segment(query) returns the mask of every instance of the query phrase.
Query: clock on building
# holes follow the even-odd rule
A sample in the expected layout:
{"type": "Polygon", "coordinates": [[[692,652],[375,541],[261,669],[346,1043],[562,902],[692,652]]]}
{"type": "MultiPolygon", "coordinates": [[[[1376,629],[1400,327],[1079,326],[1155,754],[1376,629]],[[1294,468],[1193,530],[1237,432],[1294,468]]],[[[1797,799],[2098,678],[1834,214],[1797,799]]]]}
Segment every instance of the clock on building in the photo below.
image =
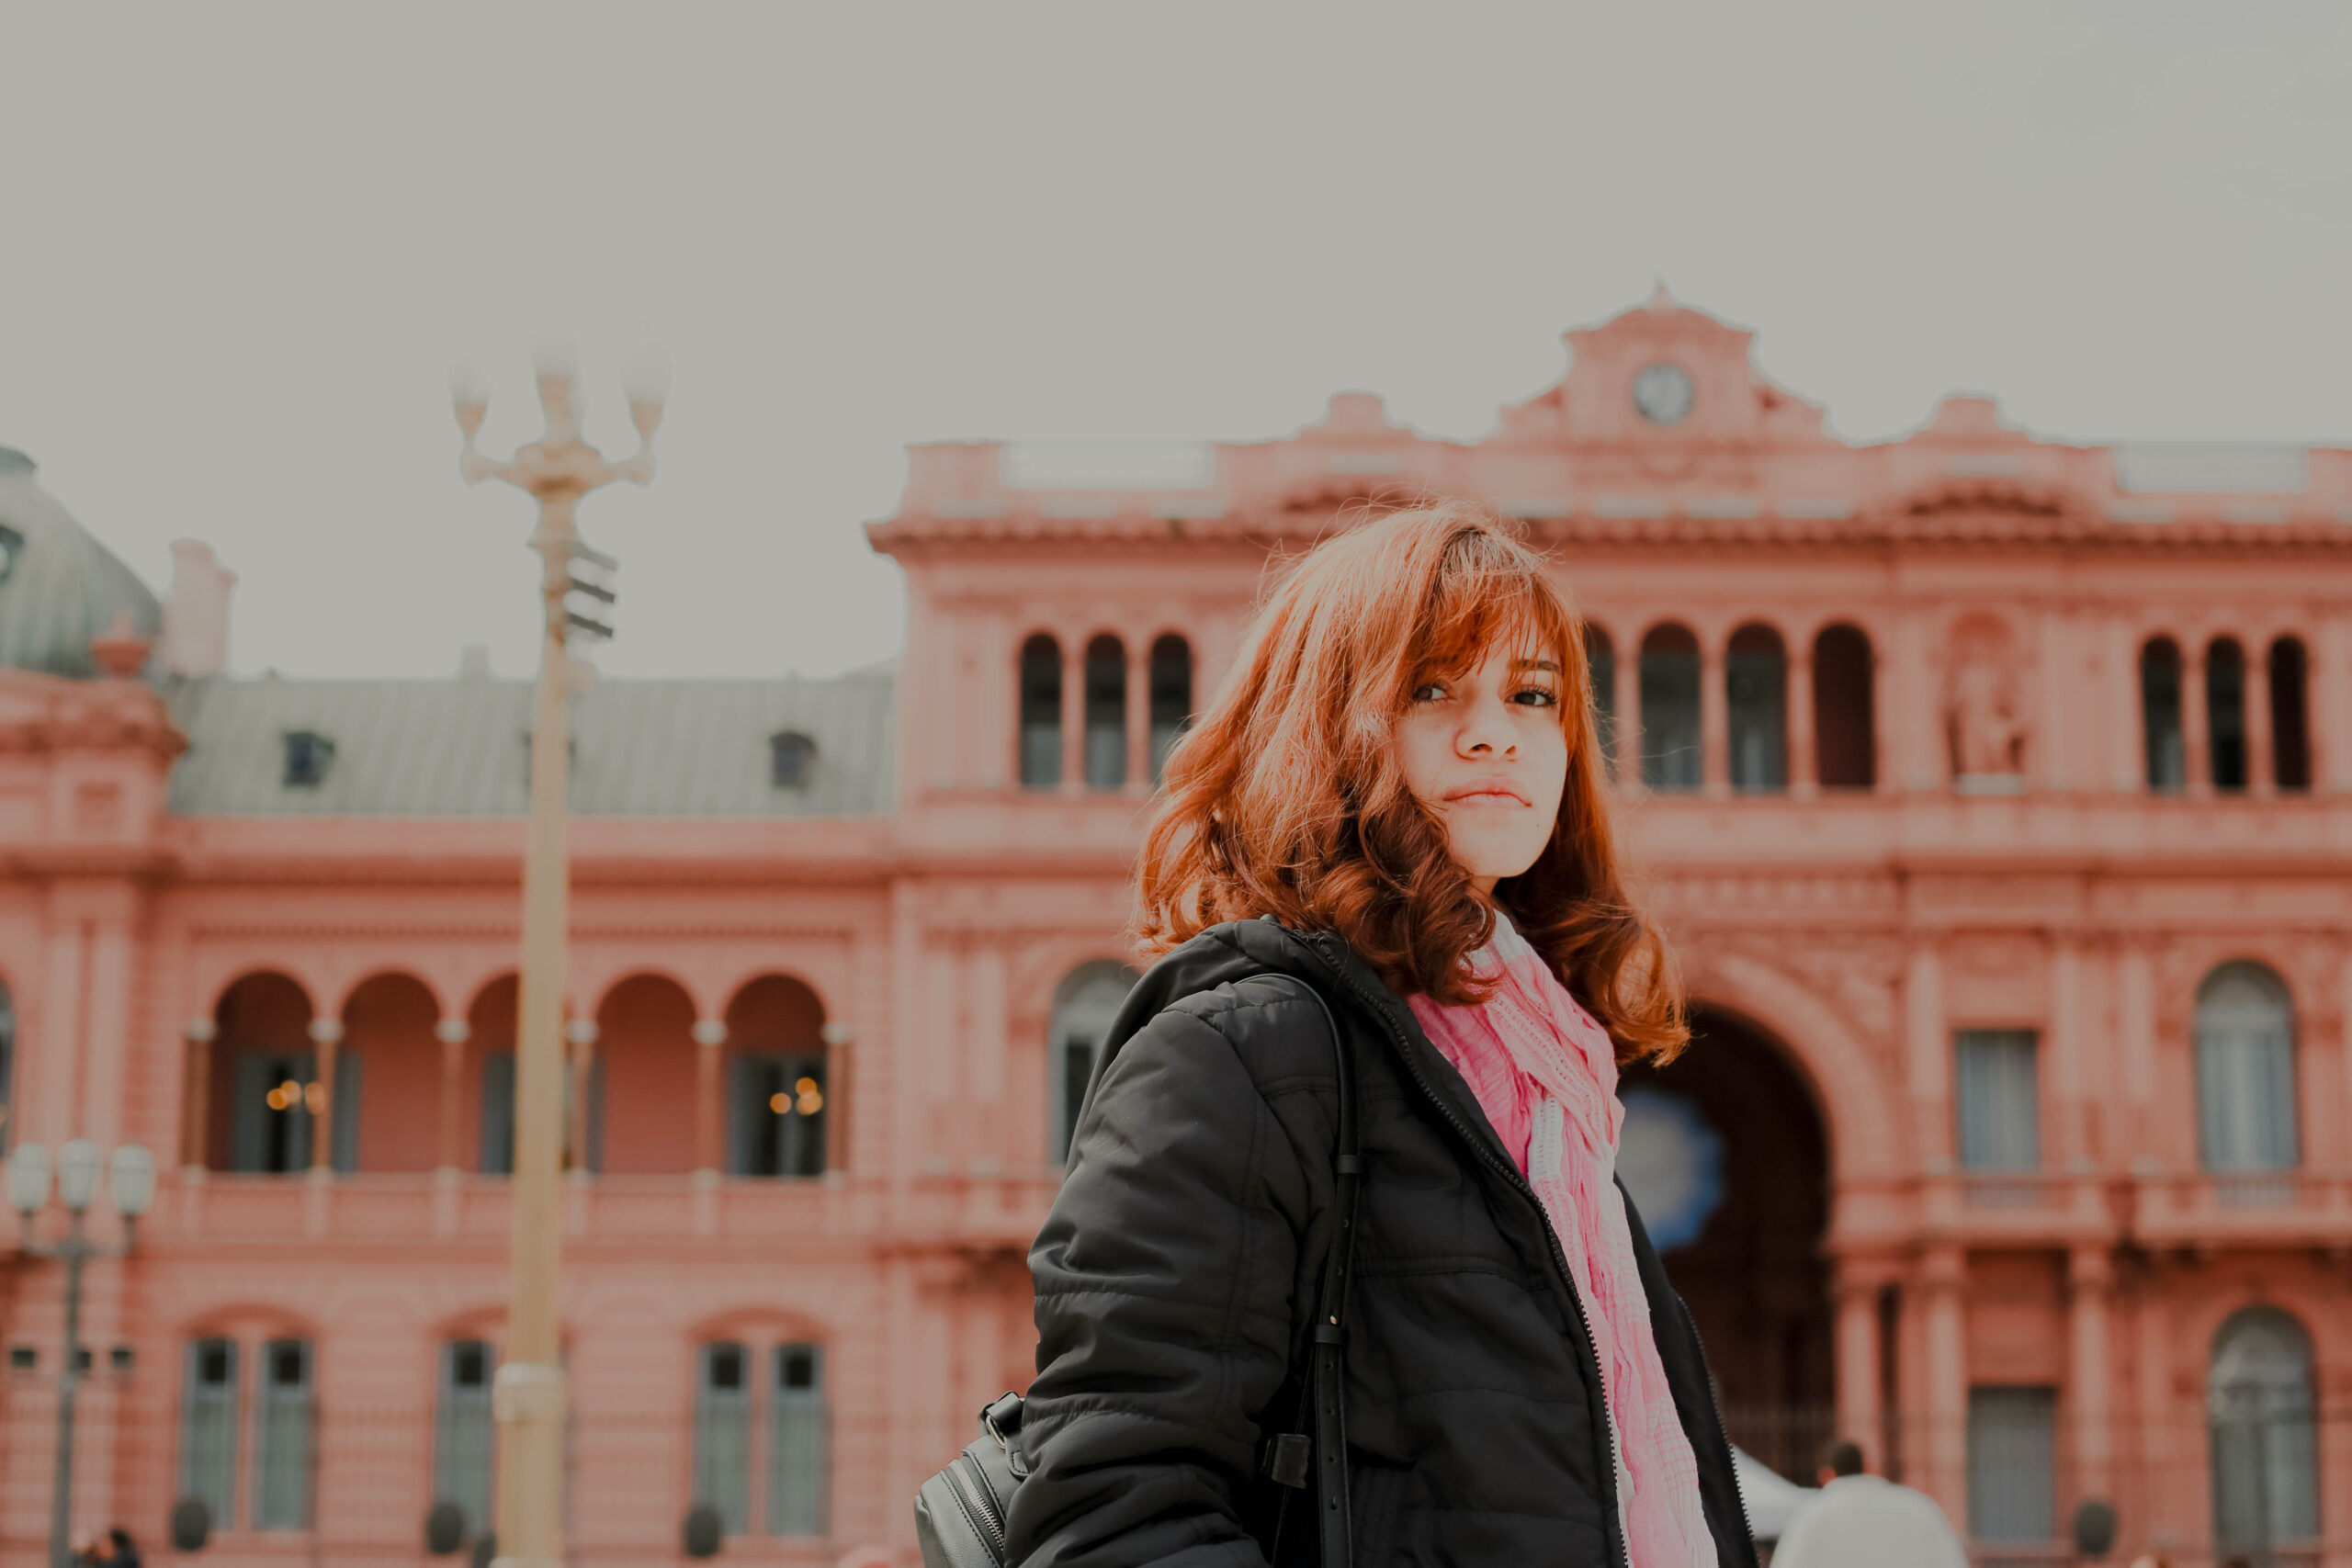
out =
{"type": "Polygon", "coordinates": [[[1664,426],[1679,423],[1691,411],[1695,389],[1689,373],[1679,366],[1667,361],[1650,364],[1636,373],[1632,383],[1633,399],[1639,412],[1652,423],[1664,426]]]}

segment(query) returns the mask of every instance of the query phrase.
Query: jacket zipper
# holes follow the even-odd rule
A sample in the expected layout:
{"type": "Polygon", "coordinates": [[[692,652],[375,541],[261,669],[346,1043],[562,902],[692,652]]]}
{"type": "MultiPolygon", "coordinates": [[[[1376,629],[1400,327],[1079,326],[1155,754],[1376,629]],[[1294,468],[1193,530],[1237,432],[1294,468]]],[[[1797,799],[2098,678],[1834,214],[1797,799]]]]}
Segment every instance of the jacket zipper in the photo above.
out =
{"type": "Polygon", "coordinates": [[[1407,1071],[1421,1092],[1487,1166],[1499,1175],[1532,1206],[1545,1235],[1553,1262],[1584,1337],[1583,1348],[1587,1365],[1590,1368],[1611,1450],[1604,1468],[1609,1517],[1617,1519],[1622,1568],[1633,1568],[1617,1493],[1618,1436],[1608,1401],[1606,1378],[1599,1363],[1590,1325],[1560,1243],[1536,1193],[1519,1170],[1497,1156],[1429,1082],[1415,1059],[1409,1042],[1382,1006],[1320,947],[1322,932],[1306,939],[1351,994],[1378,1019],[1399,1050],[1407,1071]]]}

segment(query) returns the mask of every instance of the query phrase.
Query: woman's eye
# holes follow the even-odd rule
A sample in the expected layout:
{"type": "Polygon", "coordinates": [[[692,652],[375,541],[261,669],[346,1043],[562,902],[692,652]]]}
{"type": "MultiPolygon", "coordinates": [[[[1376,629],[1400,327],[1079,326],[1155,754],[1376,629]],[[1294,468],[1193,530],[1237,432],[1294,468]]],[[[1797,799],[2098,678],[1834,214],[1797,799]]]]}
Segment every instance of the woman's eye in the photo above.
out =
{"type": "Polygon", "coordinates": [[[1416,686],[1412,693],[1412,700],[1419,702],[1443,700],[1447,694],[1444,686],[1441,682],[1428,682],[1416,686]]]}
{"type": "Polygon", "coordinates": [[[1556,694],[1541,687],[1521,688],[1513,694],[1512,701],[1525,705],[1546,706],[1556,706],[1558,700],[1556,694]]]}

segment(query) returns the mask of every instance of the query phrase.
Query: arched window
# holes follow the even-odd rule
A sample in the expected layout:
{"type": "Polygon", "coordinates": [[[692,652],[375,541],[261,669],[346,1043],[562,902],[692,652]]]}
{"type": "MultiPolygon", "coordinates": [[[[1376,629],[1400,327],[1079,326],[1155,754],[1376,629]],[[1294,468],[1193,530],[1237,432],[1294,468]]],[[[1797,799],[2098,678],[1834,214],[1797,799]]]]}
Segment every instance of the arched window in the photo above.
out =
{"type": "Polygon", "coordinates": [[[1615,655],[1612,642],[1606,629],[1588,623],[1583,628],[1593,720],[1600,747],[1613,777],[1617,756],[1617,728],[1615,707],[1615,655]]]}
{"type": "Polygon", "coordinates": [[[1023,788],[1052,789],[1059,783],[1062,761],[1062,659],[1057,642],[1049,635],[1040,633],[1028,637],[1022,649],[1019,677],[1019,778],[1023,788]]]}
{"type": "Polygon", "coordinates": [[[2219,792],[2243,792],[2248,784],[2248,763],[2244,652],[2234,638],[2216,638],[2207,650],[2204,671],[2209,728],[2209,747],[2211,785],[2219,792]]]}
{"type": "Polygon", "coordinates": [[[1148,735],[1151,780],[1156,786],[1160,781],[1168,754],[1189,723],[1192,715],[1193,674],[1192,651],[1184,637],[1168,633],[1157,638],[1151,647],[1148,673],[1148,735]]]}
{"type": "Polygon", "coordinates": [[[1701,668],[1697,640],[1691,632],[1679,625],[1657,626],[1645,637],[1640,653],[1639,679],[1643,781],[1651,789],[1660,791],[1697,790],[1703,777],[1700,715],[1701,668]]]}
{"type": "Polygon", "coordinates": [[[2295,1072],[2291,1003],[2284,983],[2269,969],[2252,963],[2231,963],[2213,971],[2199,987],[2196,1004],[2195,1042],[2201,1164],[2215,1173],[2289,1170],[2298,1163],[2295,1072]]]}
{"type": "Polygon", "coordinates": [[[1815,719],[1815,777],[1821,788],[1871,789],[1875,783],[1872,649],[1865,633],[1850,625],[1826,627],[1815,640],[1812,665],[1815,719]]]}
{"type": "Polygon", "coordinates": [[[2250,1561],[2275,1562],[2268,1548],[2316,1545],[2320,1532],[2312,1348],[2301,1325],[2276,1308],[2252,1307],[2233,1314],[2216,1337],[2209,1376],[2209,1426],[2215,1545],[2221,1554],[2246,1551],[2250,1561]]]}
{"type": "Polygon", "coordinates": [[[1766,793],[1785,790],[1787,783],[1785,728],[1786,681],[1784,647],[1778,634],[1768,626],[1751,625],[1736,631],[1728,645],[1724,667],[1732,785],[1743,793],[1766,793]]]}
{"type": "Polygon", "coordinates": [[[1099,1052],[1112,1021],[1134,981],[1134,973],[1113,961],[1095,961],[1070,972],[1057,989],[1048,1033],[1048,1099],[1049,1159],[1055,1164],[1065,1162],[1099,1052]]]}
{"type": "MultiPolygon", "coordinates": [[[[216,1010],[217,1031],[209,1077],[208,1141],[213,1151],[212,1168],[238,1172],[291,1174],[309,1169],[312,1156],[315,1054],[309,1029],[314,1013],[309,998],[295,981],[280,974],[264,973],[244,976],[224,992],[216,1010]]],[[[356,1084],[345,1081],[344,1103],[356,1106],[356,1084]]],[[[338,1065],[339,1077],[355,1071],[338,1065]]]]}
{"type": "Polygon", "coordinates": [[[728,1170],[738,1176],[814,1177],[826,1170],[829,1078],[822,1005],[808,986],[790,976],[771,974],[747,984],[728,1007],[726,1020],[730,1062],[728,1170]]]}
{"type": "Polygon", "coordinates": [[[2178,647],[2168,637],[2156,637],[2143,647],[2139,663],[2146,783],[2151,792],[2177,793],[2185,788],[2187,769],[2182,716],[2182,664],[2178,647]]]}
{"type": "Polygon", "coordinates": [[[492,1525],[491,1481],[494,1461],[495,1435],[492,1399],[494,1351],[485,1340],[469,1338],[445,1342],[441,1348],[434,1446],[434,1502],[456,1504],[463,1517],[462,1537],[469,1540],[481,1538],[492,1525]]]}
{"type": "Polygon", "coordinates": [[[1088,788],[1099,790],[1118,789],[1126,780],[1126,665],[1125,650],[1118,637],[1105,634],[1095,637],[1087,646],[1084,666],[1084,771],[1088,788]]]}
{"type": "Polygon", "coordinates": [[[2274,784],[2279,791],[2302,792],[2312,788],[2306,649],[2296,637],[2287,637],[2275,640],[2268,650],[2267,660],[2274,784]]]}

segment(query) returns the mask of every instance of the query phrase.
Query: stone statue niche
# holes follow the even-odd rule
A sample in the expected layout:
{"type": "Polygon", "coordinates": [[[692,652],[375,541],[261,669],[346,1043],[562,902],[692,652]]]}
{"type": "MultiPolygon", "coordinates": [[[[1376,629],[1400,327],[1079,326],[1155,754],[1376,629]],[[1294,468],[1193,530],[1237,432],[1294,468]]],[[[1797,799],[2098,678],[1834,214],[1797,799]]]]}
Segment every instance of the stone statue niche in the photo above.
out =
{"type": "Polygon", "coordinates": [[[2024,788],[2027,748],[2032,731],[2024,711],[2022,673],[2013,640],[2006,626],[1987,615],[1962,619],[1952,630],[1946,666],[1945,724],[1955,789],[1962,794],[2017,793],[2024,788]]]}

